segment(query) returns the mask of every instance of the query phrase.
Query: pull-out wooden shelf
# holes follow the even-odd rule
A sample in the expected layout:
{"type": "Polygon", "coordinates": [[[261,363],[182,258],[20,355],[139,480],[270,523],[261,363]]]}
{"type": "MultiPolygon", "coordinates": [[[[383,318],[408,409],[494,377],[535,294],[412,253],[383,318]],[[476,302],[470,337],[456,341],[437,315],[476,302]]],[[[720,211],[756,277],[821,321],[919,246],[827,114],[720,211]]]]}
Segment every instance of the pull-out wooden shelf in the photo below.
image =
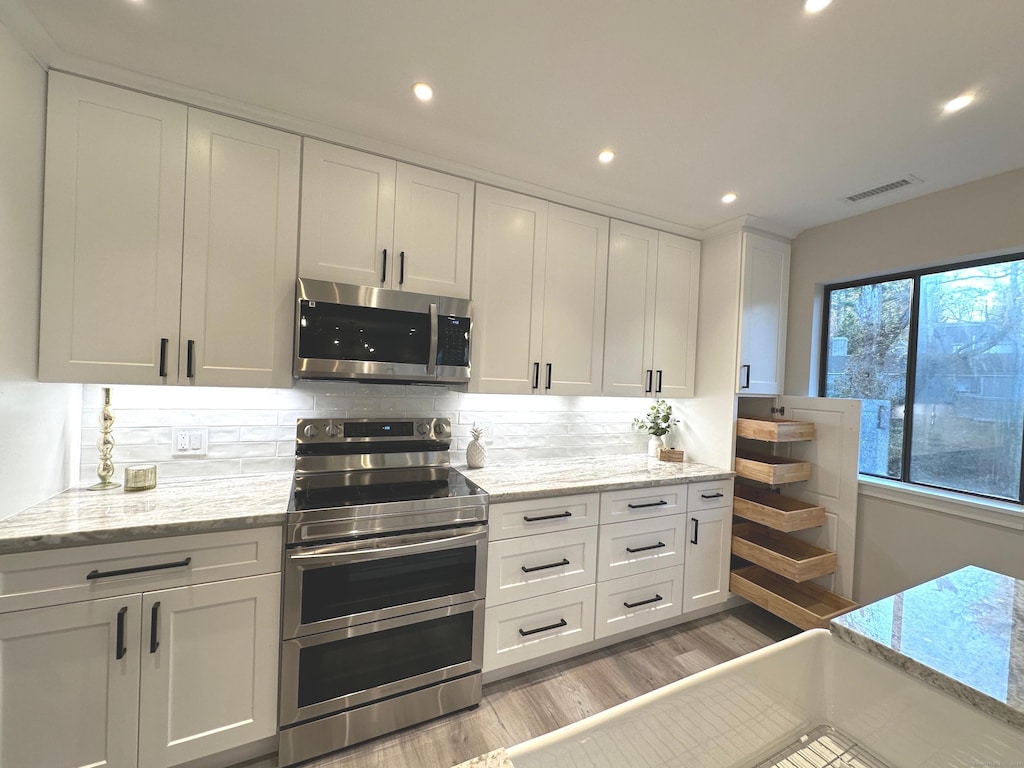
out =
{"type": "Polygon", "coordinates": [[[830,620],[857,607],[856,603],[823,588],[812,582],[794,583],[759,566],[753,565],[732,571],[730,578],[730,590],[802,629],[828,628],[830,620]]]}
{"type": "Polygon", "coordinates": [[[732,553],[793,581],[801,582],[834,572],[837,565],[837,554],[810,544],[785,533],[774,531],[755,524],[741,524],[733,526],[732,553]]]}
{"type": "Polygon", "coordinates": [[[813,422],[807,422],[779,419],[763,419],[737,418],[737,437],[776,443],[813,440],[815,436],[815,426],[813,422]]]}
{"type": "Polygon", "coordinates": [[[826,508],[737,482],[734,491],[733,514],[745,519],[768,526],[779,531],[790,532],[824,525],[826,508]]]}
{"type": "Polygon", "coordinates": [[[743,456],[737,456],[735,460],[735,469],[737,476],[771,485],[776,485],[793,482],[804,481],[810,479],[812,466],[810,462],[793,460],[783,457],[764,454],[748,453],[743,456]]]}

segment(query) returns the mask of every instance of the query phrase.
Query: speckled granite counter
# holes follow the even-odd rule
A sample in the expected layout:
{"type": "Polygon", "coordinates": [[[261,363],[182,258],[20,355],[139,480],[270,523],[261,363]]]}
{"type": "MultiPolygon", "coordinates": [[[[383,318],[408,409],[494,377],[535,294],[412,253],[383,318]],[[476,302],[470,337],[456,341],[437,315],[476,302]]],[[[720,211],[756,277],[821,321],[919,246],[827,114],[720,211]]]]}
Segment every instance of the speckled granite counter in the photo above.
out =
{"type": "Polygon", "coordinates": [[[734,472],[695,462],[664,462],[636,454],[630,455],[525,461],[503,464],[477,469],[467,469],[464,465],[458,467],[467,477],[488,492],[491,503],[573,494],[717,480],[733,477],[734,472]]]}
{"type": "Polygon", "coordinates": [[[1009,724],[1024,729],[1024,581],[970,566],[855,610],[830,622],[832,634],[869,653],[1009,724]]]}
{"type": "Polygon", "coordinates": [[[210,531],[282,524],[285,518],[292,477],[291,473],[233,477],[161,480],[155,489],[128,493],[120,489],[105,491],[89,491],[83,488],[69,490],[0,521],[0,554],[19,551],[210,531]]]}
{"type": "Polygon", "coordinates": [[[500,748],[458,764],[455,768],[514,768],[512,761],[504,748],[500,748]]]}

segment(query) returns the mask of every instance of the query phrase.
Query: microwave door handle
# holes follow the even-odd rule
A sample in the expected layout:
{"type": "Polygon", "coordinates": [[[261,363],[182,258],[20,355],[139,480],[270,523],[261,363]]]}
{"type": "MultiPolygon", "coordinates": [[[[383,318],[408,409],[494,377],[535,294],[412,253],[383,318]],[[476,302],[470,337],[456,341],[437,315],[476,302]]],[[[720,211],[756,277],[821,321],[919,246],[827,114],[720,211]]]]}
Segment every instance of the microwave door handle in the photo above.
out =
{"type": "Polygon", "coordinates": [[[438,345],[439,323],[437,302],[429,304],[430,328],[430,342],[426,372],[428,374],[436,374],[436,362],[438,345]]]}

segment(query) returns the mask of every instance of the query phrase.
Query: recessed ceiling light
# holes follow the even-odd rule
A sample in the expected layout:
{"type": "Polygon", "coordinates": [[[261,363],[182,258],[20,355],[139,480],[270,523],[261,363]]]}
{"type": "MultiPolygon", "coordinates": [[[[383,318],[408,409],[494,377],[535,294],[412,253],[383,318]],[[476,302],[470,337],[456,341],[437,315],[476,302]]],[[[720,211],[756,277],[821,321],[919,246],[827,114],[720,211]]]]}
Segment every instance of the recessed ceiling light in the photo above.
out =
{"type": "Polygon", "coordinates": [[[945,104],[943,109],[945,113],[950,113],[958,111],[966,107],[973,102],[975,94],[967,93],[959,96],[951,100],[945,104]]]}
{"type": "Polygon", "coordinates": [[[737,198],[736,194],[731,192],[724,195],[721,199],[723,203],[729,204],[734,202],[737,198]]]}
{"type": "Polygon", "coordinates": [[[433,96],[433,88],[428,83],[422,82],[417,82],[412,87],[413,92],[417,99],[425,102],[431,100],[433,96]]]}
{"type": "Polygon", "coordinates": [[[614,151],[610,149],[604,149],[598,153],[597,157],[600,162],[606,164],[610,163],[614,160],[616,155],[614,151]]]}
{"type": "Polygon", "coordinates": [[[821,11],[831,4],[832,0],[805,0],[804,7],[805,11],[809,13],[816,13],[821,11]]]}

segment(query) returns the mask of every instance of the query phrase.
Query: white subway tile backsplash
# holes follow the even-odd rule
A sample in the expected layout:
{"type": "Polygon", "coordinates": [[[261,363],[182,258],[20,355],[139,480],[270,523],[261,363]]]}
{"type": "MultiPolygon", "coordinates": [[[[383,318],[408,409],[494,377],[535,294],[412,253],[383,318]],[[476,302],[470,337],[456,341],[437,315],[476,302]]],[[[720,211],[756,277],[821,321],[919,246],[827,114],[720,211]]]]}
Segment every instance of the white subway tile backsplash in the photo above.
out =
{"type": "MultiPolygon", "coordinates": [[[[114,423],[116,480],[127,463],[158,463],[158,477],[229,475],[293,470],[297,418],[371,418],[377,416],[431,416],[451,418],[453,427],[452,460],[462,462],[473,424],[482,427],[491,462],[556,457],[636,454],[646,451],[647,435],[631,428],[632,419],[643,414],[651,404],[649,399],[486,394],[468,393],[456,387],[380,384],[348,382],[299,382],[290,390],[125,386],[112,388],[114,423]],[[209,456],[171,458],[171,428],[192,426],[209,428],[209,456]]],[[[95,483],[96,449],[101,399],[99,387],[86,386],[82,414],[81,478],[84,483],[95,483]]],[[[685,419],[685,403],[675,403],[678,417],[685,419]]]]}

